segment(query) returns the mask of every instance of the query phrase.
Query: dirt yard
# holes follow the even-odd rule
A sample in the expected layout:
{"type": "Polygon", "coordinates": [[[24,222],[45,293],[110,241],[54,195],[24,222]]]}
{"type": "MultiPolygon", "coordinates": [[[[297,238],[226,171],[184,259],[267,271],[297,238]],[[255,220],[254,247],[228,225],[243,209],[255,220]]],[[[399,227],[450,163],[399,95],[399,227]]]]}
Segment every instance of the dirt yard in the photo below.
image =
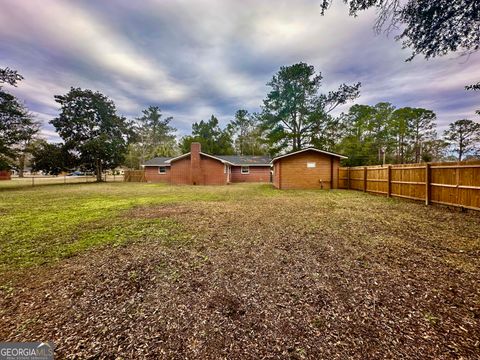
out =
{"type": "Polygon", "coordinates": [[[165,358],[216,359],[220,358],[365,359],[478,359],[480,355],[480,214],[380,197],[352,191],[278,191],[264,185],[238,185],[222,187],[174,187],[138,184],[112,184],[108,185],[75,185],[0,192],[1,295],[0,300],[0,340],[5,341],[54,341],[58,358],[165,358]]]}

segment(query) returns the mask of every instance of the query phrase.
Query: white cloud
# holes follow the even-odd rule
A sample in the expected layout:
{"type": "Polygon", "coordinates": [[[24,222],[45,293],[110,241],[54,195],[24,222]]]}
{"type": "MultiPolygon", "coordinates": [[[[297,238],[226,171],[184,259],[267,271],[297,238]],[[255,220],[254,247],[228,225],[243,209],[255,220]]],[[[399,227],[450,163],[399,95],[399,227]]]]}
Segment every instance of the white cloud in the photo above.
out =
{"type": "Polygon", "coordinates": [[[0,29],[3,34],[7,36],[24,40],[35,41],[48,48],[52,47],[59,51],[66,53],[96,67],[99,72],[107,72],[113,76],[119,76],[124,82],[128,81],[131,88],[135,83],[147,84],[156,91],[157,95],[168,101],[182,100],[187,94],[187,89],[169,78],[167,70],[162,68],[161,64],[156,63],[140,52],[121,35],[112,31],[109,26],[94,14],[86,11],[72,2],[62,2],[50,0],[43,0],[42,2],[34,3],[27,1],[14,2],[12,16],[4,13],[0,29]],[[29,26],[24,26],[27,21],[29,26]]]}
{"type": "Polygon", "coordinates": [[[58,111],[52,95],[65,93],[73,85],[100,91],[113,99],[122,113],[132,117],[148,105],[160,105],[166,114],[173,116],[180,133],[189,132],[192,122],[209,118],[213,112],[223,123],[232,118],[236,109],[258,110],[268,89],[265,85],[280,66],[302,61],[311,64],[324,75],[324,91],[335,89],[342,83],[362,82],[360,103],[390,101],[399,106],[424,106],[436,110],[441,127],[453,119],[474,113],[478,103],[478,94],[464,92],[463,86],[480,80],[480,53],[469,58],[447,57],[427,61],[420,57],[409,63],[403,61],[411,54],[391,37],[375,36],[372,29],[375,12],[364,12],[357,18],[349,17],[347,7],[340,1],[336,1],[323,18],[320,14],[319,2],[315,0],[273,2],[265,0],[227,1],[223,0],[175,1],[151,0],[138,3],[125,0],[97,2],[84,2],[7,0],[0,17],[0,62],[21,71],[26,78],[14,92],[34,110],[44,114],[54,114],[58,111]]]}

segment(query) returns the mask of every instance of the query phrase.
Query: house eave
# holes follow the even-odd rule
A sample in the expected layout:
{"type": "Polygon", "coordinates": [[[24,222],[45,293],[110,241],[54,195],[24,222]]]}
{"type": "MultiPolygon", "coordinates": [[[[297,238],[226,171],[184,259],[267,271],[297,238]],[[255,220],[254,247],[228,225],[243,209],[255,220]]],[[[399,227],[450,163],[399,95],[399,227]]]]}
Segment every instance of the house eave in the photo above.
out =
{"type": "Polygon", "coordinates": [[[172,165],[165,163],[163,164],[143,164],[140,166],[145,167],[165,167],[163,166],[168,167],[172,165]]]}
{"type": "Polygon", "coordinates": [[[333,156],[337,157],[341,159],[347,159],[348,157],[346,156],[330,152],[314,148],[305,148],[307,149],[300,150],[290,153],[286,154],[276,157],[271,160],[271,164],[272,164],[276,161],[280,160],[280,159],[294,155],[308,151],[315,151],[315,152],[331,156],[333,156]]]}
{"type": "Polygon", "coordinates": [[[234,165],[234,164],[226,160],[224,160],[213,155],[208,154],[201,152],[200,153],[200,154],[211,158],[219,161],[223,163],[224,164],[234,165]]]}
{"type": "Polygon", "coordinates": [[[173,158],[166,161],[168,163],[172,163],[170,162],[175,161],[181,159],[190,155],[190,152],[183,154],[179,156],[173,158]]]}
{"type": "MultiPolygon", "coordinates": [[[[202,155],[216,160],[219,161],[224,164],[234,165],[234,164],[226,160],[224,160],[213,155],[208,154],[203,152],[200,152],[200,155],[202,155]]],[[[192,154],[189,152],[168,160],[168,163],[170,163],[174,161],[179,160],[192,154]]]]}

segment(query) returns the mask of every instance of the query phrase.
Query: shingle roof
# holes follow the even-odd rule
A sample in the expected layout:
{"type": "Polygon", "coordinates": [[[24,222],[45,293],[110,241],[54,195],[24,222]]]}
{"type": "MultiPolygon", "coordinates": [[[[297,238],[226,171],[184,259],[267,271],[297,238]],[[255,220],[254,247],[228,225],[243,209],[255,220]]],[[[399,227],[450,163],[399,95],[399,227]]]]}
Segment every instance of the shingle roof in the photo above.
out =
{"type": "Polygon", "coordinates": [[[232,155],[213,155],[216,157],[226,161],[235,165],[261,165],[270,166],[270,164],[271,158],[267,156],[252,156],[232,155]]]}
{"type": "MultiPolygon", "coordinates": [[[[211,155],[203,153],[201,154],[205,155],[210,156],[219,160],[222,160],[231,164],[241,166],[239,165],[250,166],[259,166],[263,165],[266,166],[270,166],[271,157],[265,156],[251,156],[229,155],[211,155]]],[[[185,156],[190,154],[189,152],[178,157],[171,158],[163,157],[156,157],[147,161],[142,165],[146,166],[171,166],[170,160],[177,159],[185,156]]]]}
{"type": "Polygon", "coordinates": [[[170,166],[170,164],[165,162],[170,159],[172,158],[164,157],[156,157],[147,161],[142,165],[147,166],[170,166]]]}
{"type": "Polygon", "coordinates": [[[347,159],[348,157],[343,155],[327,151],[321,150],[313,147],[309,147],[307,148],[282,155],[280,155],[276,157],[271,160],[272,163],[282,158],[286,157],[300,153],[308,151],[314,151],[320,153],[337,157],[343,159],[347,159]]]}

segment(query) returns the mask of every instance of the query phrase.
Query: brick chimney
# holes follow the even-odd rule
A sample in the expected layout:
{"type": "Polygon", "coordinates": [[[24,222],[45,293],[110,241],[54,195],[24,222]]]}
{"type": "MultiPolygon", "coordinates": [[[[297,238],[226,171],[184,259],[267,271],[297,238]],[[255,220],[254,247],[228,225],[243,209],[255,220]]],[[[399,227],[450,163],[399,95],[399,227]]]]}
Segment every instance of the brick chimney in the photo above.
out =
{"type": "Polygon", "coordinates": [[[191,160],[191,184],[193,185],[197,185],[201,184],[202,177],[201,170],[200,160],[201,144],[197,142],[192,142],[190,152],[191,152],[190,156],[191,160]]]}

